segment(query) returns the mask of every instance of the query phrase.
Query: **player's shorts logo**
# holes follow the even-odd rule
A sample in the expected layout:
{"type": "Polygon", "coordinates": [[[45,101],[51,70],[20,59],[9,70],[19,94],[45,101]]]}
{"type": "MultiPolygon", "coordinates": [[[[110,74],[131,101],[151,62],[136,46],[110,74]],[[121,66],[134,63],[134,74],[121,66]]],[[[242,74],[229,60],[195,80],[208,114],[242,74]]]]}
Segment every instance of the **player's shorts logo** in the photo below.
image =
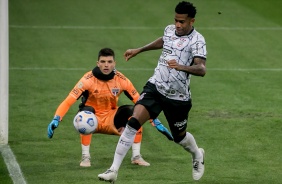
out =
{"type": "Polygon", "coordinates": [[[138,101],[143,99],[146,93],[142,93],[139,98],[138,101]]]}
{"type": "Polygon", "coordinates": [[[187,125],[187,120],[186,119],[183,121],[179,122],[175,122],[174,125],[176,127],[180,130],[185,126],[186,123],[187,125]]]}

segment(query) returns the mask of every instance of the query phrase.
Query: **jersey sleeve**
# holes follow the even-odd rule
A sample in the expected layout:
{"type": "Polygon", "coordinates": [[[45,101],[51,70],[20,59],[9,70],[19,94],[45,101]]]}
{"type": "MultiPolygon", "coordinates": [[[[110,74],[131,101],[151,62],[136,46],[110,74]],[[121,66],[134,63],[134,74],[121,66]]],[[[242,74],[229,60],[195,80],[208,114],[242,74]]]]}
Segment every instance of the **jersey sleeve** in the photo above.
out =
{"type": "Polygon", "coordinates": [[[126,91],[129,95],[131,100],[135,103],[138,101],[139,97],[140,96],[138,92],[131,82],[131,81],[128,80],[128,89],[126,91]]]}
{"type": "Polygon", "coordinates": [[[138,92],[132,83],[129,79],[119,72],[118,71],[118,75],[120,75],[121,76],[120,81],[121,79],[121,84],[123,88],[124,93],[129,99],[135,103],[138,101],[139,97],[140,96],[138,92]]]}
{"type": "Polygon", "coordinates": [[[203,36],[199,34],[195,38],[195,43],[191,45],[192,52],[192,56],[193,58],[196,57],[206,58],[207,56],[206,44],[205,40],[203,36]]]}
{"type": "Polygon", "coordinates": [[[59,115],[61,119],[59,120],[62,120],[65,115],[68,111],[71,106],[76,102],[76,100],[73,96],[69,95],[68,95],[66,99],[59,105],[55,113],[55,115],[59,115]]]}
{"type": "Polygon", "coordinates": [[[170,25],[166,26],[164,30],[163,37],[162,37],[164,41],[168,34],[171,34],[169,33],[174,32],[175,28],[175,25],[170,25]]]}
{"type": "Polygon", "coordinates": [[[89,72],[85,74],[77,83],[72,90],[69,95],[70,95],[77,99],[78,100],[81,96],[83,92],[89,89],[89,87],[91,84],[89,79],[94,76],[93,75],[91,72],[89,72]]]}
{"type": "Polygon", "coordinates": [[[89,83],[87,80],[87,77],[88,73],[84,75],[77,83],[66,98],[65,99],[58,107],[55,113],[55,115],[59,115],[61,117],[61,121],[62,119],[68,111],[69,109],[80,97],[85,90],[88,89],[89,83]]]}

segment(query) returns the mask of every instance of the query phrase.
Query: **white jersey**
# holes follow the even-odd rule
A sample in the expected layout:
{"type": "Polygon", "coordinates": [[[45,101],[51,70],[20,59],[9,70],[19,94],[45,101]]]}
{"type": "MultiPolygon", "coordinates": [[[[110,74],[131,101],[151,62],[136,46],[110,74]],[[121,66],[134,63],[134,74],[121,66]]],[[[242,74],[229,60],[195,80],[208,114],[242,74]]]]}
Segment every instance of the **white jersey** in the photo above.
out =
{"type": "Polygon", "coordinates": [[[155,69],[153,76],[148,81],[155,84],[158,91],[162,94],[168,98],[176,100],[187,101],[191,99],[190,84],[190,77],[191,75],[186,72],[180,71],[175,70],[168,67],[167,61],[174,59],[181,65],[191,66],[193,63],[193,58],[196,57],[206,58],[207,53],[206,49],[206,45],[204,37],[198,32],[194,29],[190,34],[182,36],[177,36],[175,33],[175,25],[168,25],[165,29],[163,39],[164,43],[162,53],[158,61],[158,65],[155,69]]]}

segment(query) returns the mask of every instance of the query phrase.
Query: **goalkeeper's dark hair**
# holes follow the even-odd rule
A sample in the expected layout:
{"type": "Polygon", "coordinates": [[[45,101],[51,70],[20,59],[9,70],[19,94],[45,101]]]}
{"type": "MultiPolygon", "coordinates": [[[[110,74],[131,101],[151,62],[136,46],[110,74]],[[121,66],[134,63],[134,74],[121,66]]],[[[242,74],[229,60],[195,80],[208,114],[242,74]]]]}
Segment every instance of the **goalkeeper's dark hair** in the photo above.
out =
{"type": "Polygon", "coordinates": [[[179,2],[175,8],[175,13],[180,14],[188,14],[188,17],[193,18],[195,18],[196,12],[197,14],[196,8],[192,3],[185,1],[181,1],[183,2],[179,2]]]}
{"type": "Polygon", "coordinates": [[[103,56],[113,56],[113,58],[115,58],[115,54],[113,50],[110,48],[104,48],[100,50],[98,54],[98,61],[100,57],[103,56]]]}

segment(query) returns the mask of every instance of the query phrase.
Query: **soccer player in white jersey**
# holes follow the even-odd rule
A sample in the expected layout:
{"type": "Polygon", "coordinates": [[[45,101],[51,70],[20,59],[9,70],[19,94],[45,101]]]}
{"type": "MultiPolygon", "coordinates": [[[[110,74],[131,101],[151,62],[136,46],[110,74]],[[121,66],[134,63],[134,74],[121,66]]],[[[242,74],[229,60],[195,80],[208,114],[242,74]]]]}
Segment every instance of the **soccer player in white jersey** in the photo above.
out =
{"type": "Polygon", "coordinates": [[[149,119],[155,119],[162,110],[167,120],[175,142],[184,148],[192,157],[192,175],[194,180],[198,180],[204,175],[204,149],[198,147],[192,134],[186,131],[189,112],[192,106],[191,94],[189,85],[191,75],[202,76],[206,75],[206,68],[205,66],[207,53],[205,39],[193,26],[195,19],[196,9],[192,3],[184,1],[178,3],[175,9],[175,25],[169,25],[165,28],[163,36],[148,44],[140,48],[127,50],[124,54],[125,59],[128,60],[141,52],[158,49],[162,48],[162,52],[159,58],[157,66],[153,75],[148,81],[144,87],[142,92],[134,108],[133,114],[119,140],[116,149],[112,166],[104,173],[97,175],[100,180],[108,181],[114,183],[117,178],[119,168],[125,156],[132,144],[137,130],[149,119]]]}

